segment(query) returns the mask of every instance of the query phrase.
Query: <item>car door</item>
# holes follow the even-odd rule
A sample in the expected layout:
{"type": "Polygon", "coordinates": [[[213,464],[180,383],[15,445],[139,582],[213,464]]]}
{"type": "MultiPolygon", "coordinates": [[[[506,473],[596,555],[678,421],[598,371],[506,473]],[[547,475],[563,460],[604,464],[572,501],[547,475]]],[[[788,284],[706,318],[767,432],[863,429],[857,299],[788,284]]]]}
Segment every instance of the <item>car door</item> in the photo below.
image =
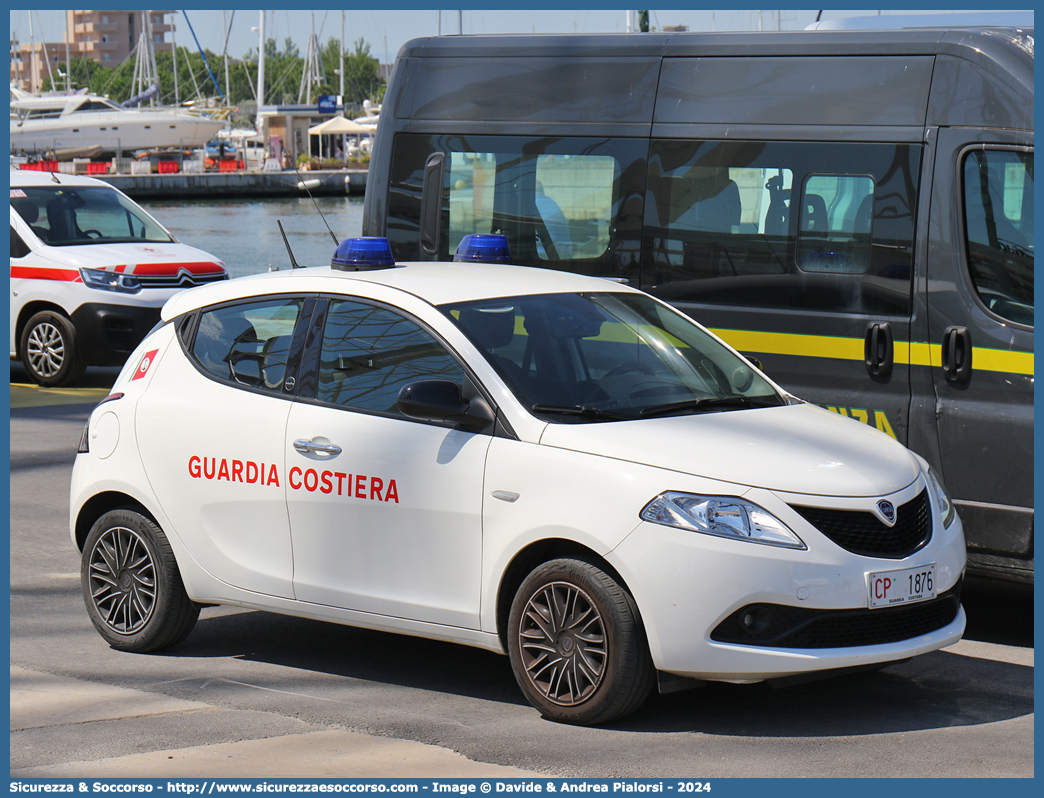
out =
{"type": "Polygon", "coordinates": [[[396,409],[399,388],[417,379],[440,378],[465,386],[465,371],[452,353],[421,323],[392,308],[358,299],[330,297],[321,329],[308,351],[317,355],[314,377],[305,377],[313,398],[302,397],[291,407],[285,435],[287,501],[293,542],[295,594],[299,600],[381,615],[478,629],[482,530],[481,521],[483,470],[490,437],[409,419],[396,409]]]}
{"type": "Polygon", "coordinates": [[[296,325],[308,314],[315,300],[298,296],[246,300],[206,309],[179,324],[179,340],[172,343],[158,363],[149,389],[138,402],[136,424],[143,464],[156,495],[173,528],[206,571],[231,586],[268,595],[293,598],[293,557],[285,503],[287,486],[282,440],[291,404],[294,362],[289,359],[296,325]]]}
{"type": "Polygon", "coordinates": [[[927,288],[929,327],[941,462],[937,462],[963,519],[970,554],[980,559],[1000,556],[1024,560],[1020,568],[1032,570],[1033,488],[1033,247],[1033,162],[1032,133],[940,128],[931,214],[927,288]]]}

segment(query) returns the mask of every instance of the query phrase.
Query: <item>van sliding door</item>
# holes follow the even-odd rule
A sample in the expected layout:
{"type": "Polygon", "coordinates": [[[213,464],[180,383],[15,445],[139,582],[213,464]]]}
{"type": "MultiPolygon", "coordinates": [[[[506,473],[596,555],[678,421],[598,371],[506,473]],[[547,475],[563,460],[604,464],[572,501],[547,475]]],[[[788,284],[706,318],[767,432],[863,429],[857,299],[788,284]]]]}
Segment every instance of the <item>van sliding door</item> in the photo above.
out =
{"type": "Polygon", "coordinates": [[[910,411],[910,354],[914,216],[920,167],[920,146],[907,144],[840,142],[714,141],[660,139],[651,143],[641,288],[675,305],[716,332],[738,350],[756,355],[772,378],[798,396],[907,442],[910,411]]]}

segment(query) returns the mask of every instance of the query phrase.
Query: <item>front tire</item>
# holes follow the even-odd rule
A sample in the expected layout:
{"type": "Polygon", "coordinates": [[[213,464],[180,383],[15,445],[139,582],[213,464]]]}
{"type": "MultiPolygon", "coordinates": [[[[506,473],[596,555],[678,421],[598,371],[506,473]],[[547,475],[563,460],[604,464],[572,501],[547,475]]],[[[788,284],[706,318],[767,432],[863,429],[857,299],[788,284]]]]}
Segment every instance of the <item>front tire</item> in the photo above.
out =
{"type": "Polygon", "coordinates": [[[195,625],[200,609],[187,595],[170,545],[161,529],[147,517],[130,510],[114,510],[103,515],[93,526],[84,545],[81,563],[81,585],[88,614],[97,631],[115,649],[140,653],[171,647],[184,639],[195,625]]]}
{"type": "Polygon", "coordinates": [[[564,723],[592,725],[624,717],[638,709],[653,688],[654,672],[636,607],[630,595],[605,571],[583,558],[566,558],[549,561],[536,568],[520,586],[510,610],[508,633],[508,651],[515,677],[527,699],[547,718],[564,723]]]}
{"type": "Polygon", "coordinates": [[[57,387],[67,384],[81,377],[86,367],[79,355],[75,330],[69,319],[53,311],[43,311],[33,315],[23,329],[20,339],[20,359],[30,379],[37,384],[47,387],[57,387]]]}

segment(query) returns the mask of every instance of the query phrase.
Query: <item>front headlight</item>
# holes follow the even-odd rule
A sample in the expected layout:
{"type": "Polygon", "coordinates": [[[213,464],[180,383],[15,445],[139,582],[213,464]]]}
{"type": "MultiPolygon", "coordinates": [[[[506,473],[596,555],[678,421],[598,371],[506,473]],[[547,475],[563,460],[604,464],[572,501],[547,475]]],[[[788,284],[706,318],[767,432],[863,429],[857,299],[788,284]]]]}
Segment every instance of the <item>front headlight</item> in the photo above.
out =
{"type": "Polygon", "coordinates": [[[83,283],[88,287],[102,290],[133,294],[141,291],[141,285],[138,278],[109,271],[97,269],[81,268],[79,272],[83,283]]]}
{"type": "Polygon", "coordinates": [[[948,528],[952,523],[956,515],[955,507],[940,479],[939,479],[930,468],[925,471],[926,481],[936,500],[942,522],[944,528],[948,528]]]}
{"type": "Polygon", "coordinates": [[[734,497],[720,497],[671,492],[664,492],[654,499],[641,511],[640,516],[643,520],[663,525],[721,537],[768,545],[805,550],[806,546],[800,538],[781,521],[760,506],[734,497]]]}

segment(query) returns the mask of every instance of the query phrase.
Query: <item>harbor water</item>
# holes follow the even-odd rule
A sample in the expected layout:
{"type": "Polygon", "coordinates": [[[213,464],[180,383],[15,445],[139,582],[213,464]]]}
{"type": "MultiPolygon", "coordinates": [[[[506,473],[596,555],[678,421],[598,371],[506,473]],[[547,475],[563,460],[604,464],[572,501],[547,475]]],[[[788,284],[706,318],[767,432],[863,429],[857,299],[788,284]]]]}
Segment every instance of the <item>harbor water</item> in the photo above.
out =
{"type": "Polygon", "coordinates": [[[254,199],[216,199],[138,200],[140,204],[182,242],[212,254],[223,260],[232,278],[278,269],[283,270],[292,267],[276,222],[280,221],[296,260],[300,266],[328,265],[336,247],[326,224],[339,239],[361,235],[363,196],[316,196],[314,201],[305,195],[300,197],[278,197],[254,199]]]}

